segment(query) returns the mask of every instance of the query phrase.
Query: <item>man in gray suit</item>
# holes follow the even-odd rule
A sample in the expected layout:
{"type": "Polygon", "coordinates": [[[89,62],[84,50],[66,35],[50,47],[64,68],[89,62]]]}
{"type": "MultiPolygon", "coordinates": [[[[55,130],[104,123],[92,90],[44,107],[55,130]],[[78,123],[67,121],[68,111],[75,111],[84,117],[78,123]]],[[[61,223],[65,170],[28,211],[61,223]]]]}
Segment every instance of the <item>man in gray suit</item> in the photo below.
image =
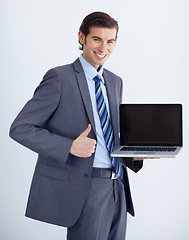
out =
{"type": "Polygon", "coordinates": [[[48,71],[40,84],[36,89],[32,99],[27,102],[12,124],[9,135],[15,140],[26,147],[38,153],[38,158],[29,195],[26,213],[27,217],[68,228],[67,240],[125,240],[127,212],[134,216],[134,211],[130,191],[127,170],[127,166],[136,172],[142,168],[142,160],[129,158],[112,161],[106,144],[96,100],[96,85],[94,78],[98,75],[104,101],[112,129],[114,146],[119,144],[119,106],[122,96],[122,79],[102,67],[113,51],[117,41],[118,25],[117,21],[106,14],[101,12],[94,12],[85,17],[80,27],[78,37],[83,53],[76,61],[71,64],[54,68],[48,71]]]}

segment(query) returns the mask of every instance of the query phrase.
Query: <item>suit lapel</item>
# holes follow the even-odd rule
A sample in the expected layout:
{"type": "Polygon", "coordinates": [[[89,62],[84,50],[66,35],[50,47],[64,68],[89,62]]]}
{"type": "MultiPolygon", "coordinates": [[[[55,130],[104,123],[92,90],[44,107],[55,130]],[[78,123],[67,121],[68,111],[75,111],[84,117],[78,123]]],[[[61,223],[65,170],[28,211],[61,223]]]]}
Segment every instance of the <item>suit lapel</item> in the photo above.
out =
{"type": "Polygon", "coordinates": [[[109,74],[104,70],[103,75],[105,81],[107,93],[109,103],[110,115],[112,125],[114,133],[114,136],[115,145],[119,143],[117,143],[117,138],[115,136],[119,135],[118,134],[118,113],[116,104],[118,101],[117,102],[113,85],[114,86],[115,85],[111,82],[114,81],[114,80],[110,78],[109,74]]]}
{"type": "Polygon", "coordinates": [[[73,64],[74,68],[76,72],[76,76],[78,84],[81,94],[88,117],[92,127],[95,134],[96,136],[96,131],[94,119],[93,110],[91,100],[87,83],[87,80],[80,62],[78,58],[73,64]]]}

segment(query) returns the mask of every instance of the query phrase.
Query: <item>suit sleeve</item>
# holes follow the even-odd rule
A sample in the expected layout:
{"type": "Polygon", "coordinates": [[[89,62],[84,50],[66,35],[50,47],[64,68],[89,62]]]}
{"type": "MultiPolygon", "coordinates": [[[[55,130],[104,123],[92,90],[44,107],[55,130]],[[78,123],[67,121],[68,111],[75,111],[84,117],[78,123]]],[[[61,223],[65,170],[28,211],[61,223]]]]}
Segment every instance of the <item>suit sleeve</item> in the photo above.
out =
{"type": "Polygon", "coordinates": [[[58,106],[60,100],[61,94],[61,83],[59,78],[55,70],[52,69],[47,72],[42,81],[35,91],[32,99],[28,101],[16,118],[12,124],[10,130],[10,137],[19,143],[37,153],[42,156],[60,161],[64,163],[66,162],[73,140],[57,134],[48,131],[45,127],[45,123],[51,116],[58,106]]]}
{"type": "MultiPolygon", "coordinates": [[[[143,163],[142,159],[141,161],[134,161],[133,158],[120,158],[121,163],[122,161],[123,166],[127,167],[136,173],[143,167],[143,163]]],[[[121,104],[122,102],[123,88],[123,84],[121,79],[120,95],[121,102],[120,100],[121,104]]]]}
{"type": "Polygon", "coordinates": [[[120,160],[124,167],[127,167],[136,173],[143,167],[143,160],[139,161],[140,160],[134,161],[133,158],[121,158],[121,160],[120,160]]]}

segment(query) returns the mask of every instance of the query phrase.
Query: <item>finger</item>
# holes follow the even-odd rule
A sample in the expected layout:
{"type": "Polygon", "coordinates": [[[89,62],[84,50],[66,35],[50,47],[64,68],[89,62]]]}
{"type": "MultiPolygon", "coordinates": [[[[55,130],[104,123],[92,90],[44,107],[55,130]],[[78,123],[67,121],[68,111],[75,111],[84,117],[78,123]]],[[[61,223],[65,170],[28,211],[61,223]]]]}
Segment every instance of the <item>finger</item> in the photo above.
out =
{"type": "Polygon", "coordinates": [[[158,158],[151,157],[137,158],[136,157],[132,159],[135,161],[136,159],[136,161],[139,160],[152,159],[160,159],[158,158]]]}
{"type": "Polygon", "coordinates": [[[136,160],[137,161],[138,160],[142,160],[146,158],[138,158],[137,157],[133,158],[134,162],[136,160]]]}
{"type": "Polygon", "coordinates": [[[91,124],[88,124],[88,126],[86,130],[82,133],[81,134],[80,136],[87,137],[91,130],[91,124]]]}

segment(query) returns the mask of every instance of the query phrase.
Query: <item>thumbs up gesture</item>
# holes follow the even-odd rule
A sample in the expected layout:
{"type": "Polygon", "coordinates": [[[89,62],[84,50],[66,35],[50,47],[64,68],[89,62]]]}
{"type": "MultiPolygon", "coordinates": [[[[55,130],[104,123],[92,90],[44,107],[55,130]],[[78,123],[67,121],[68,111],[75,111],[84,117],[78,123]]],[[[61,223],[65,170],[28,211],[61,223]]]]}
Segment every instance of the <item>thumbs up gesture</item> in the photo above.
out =
{"type": "Polygon", "coordinates": [[[78,138],[73,141],[70,151],[71,154],[75,156],[80,157],[86,158],[91,156],[95,151],[96,145],[96,140],[89,138],[88,137],[89,132],[90,134],[91,129],[91,125],[89,124],[86,130],[80,134],[78,138]]]}

